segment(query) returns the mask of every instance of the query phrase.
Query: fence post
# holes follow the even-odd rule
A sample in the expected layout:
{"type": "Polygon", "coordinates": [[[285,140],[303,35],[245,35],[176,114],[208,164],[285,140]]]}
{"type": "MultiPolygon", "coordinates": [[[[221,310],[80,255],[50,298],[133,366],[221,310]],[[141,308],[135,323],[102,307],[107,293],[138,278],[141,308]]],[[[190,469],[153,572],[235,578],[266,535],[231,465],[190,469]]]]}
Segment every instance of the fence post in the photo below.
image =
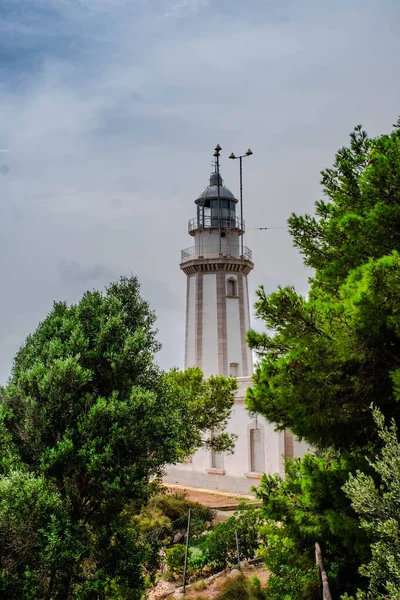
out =
{"type": "Polygon", "coordinates": [[[322,555],[319,543],[317,542],[315,545],[315,549],[316,563],[318,566],[320,575],[320,579],[322,584],[322,596],[323,600],[332,600],[332,598],[329,587],[327,575],[324,566],[323,562],[322,555]]]}
{"type": "Polygon", "coordinates": [[[190,525],[191,515],[191,511],[189,508],[188,517],[187,531],[186,540],[185,557],[184,564],[183,585],[183,592],[185,595],[186,589],[186,579],[187,571],[188,553],[189,545],[190,525]]]}
{"type": "Polygon", "coordinates": [[[241,569],[240,557],[239,546],[237,530],[235,530],[236,548],[237,553],[237,557],[238,567],[240,571],[241,569]]]}

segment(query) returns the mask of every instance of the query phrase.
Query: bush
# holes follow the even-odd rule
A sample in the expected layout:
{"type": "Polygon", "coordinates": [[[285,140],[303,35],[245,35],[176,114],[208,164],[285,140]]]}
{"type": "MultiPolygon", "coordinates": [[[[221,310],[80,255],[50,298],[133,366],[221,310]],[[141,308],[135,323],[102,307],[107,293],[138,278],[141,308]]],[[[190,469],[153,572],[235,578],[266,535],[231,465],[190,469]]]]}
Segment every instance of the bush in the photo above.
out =
{"type": "Polygon", "coordinates": [[[237,531],[239,542],[240,559],[250,559],[254,557],[258,548],[259,542],[259,527],[262,522],[260,511],[248,505],[243,504],[236,514],[225,522],[217,524],[213,530],[206,536],[198,541],[198,546],[202,551],[204,555],[205,564],[215,568],[222,568],[230,564],[235,564],[237,561],[236,538],[235,533],[237,531]]]}
{"type": "Polygon", "coordinates": [[[214,518],[214,513],[211,509],[207,508],[196,502],[193,502],[188,499],[184,493],[173,492],[175,493],[161,493],[154,496],[150,501],[148,505],[149,509],[158,509],[163,514],[173,521],[187,515],[190,508],[192,512],[192,518],[200,519],[204,521],[210,521],[214,518]]]}
{"type": "MultiPolygon", "coordinates": [[[[191,536],[198,535],[204,531],[207,522],[211,522],[214,517],[214,512],[210,509],[204,507],[198,503],[190,501],[183,493],[168,493],[162,492],[153,496],[141,512],[139,516],[134,516],[134,505],[132,508],[133,516],[133,520],[137,525],[142,533],[149,533],[157,531],[157,538],[161,540],[167,545],[173,542],[173,535],[179,532],[186,533],[188,513],[191,509],[191,536]]],[[[127,513],[131,509],[127,507],[127,513]]]]}
{"type": "Polygon", "coordinates": [[[192,546],[189,550],[189,564],[191,571],[202,571],[207,564],[208,557],[204,552],[201,547],[196,546],[192,546]]]}
{"type": "Polygon", "coordinates": [[[192,584],[191,589],[198,591],[199,590],[203,590],[207,588],[207,584],[204,579],[202,579],[192,584]]]}
{"type": "Polygon", "coordinates": [[[166,560],[169,571],[171,575],[175,577],[183,575],[185,554],[185,545],[181,544],[176,544],[170,548],[166,552],[166,560]]]}
{"type": "Polygon", "coordinates": [[[261,586],[260,580],[256,577],[250,578],[246,578],[241,574],[236,575],[238,576],[228,578],[216,600],[265,600],[265,593],[261,586]]]}

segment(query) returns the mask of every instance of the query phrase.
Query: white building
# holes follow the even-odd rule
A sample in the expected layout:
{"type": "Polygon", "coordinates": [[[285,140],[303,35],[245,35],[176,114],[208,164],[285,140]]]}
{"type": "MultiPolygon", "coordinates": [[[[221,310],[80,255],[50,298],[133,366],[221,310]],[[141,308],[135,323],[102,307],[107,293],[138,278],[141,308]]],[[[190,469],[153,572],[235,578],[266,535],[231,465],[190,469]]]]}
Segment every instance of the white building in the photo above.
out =
{"type": "Polygon", "coordinates": [[[194,239],[194,245],[182,251],[180,267],[187,277],[186,310],[185,367],[197,366],[202,369],[205,377],[215,374],[236,376],[239,385],[227,431],[238,435],[234,454],[217,454],[205,449],[198,450],[189,462],[168,467],[166,481],[184,485],[242,493],[248,492],[252,486],[256,485],[262,473],[283,473],[283,455],[294,456],[304,454],[305,446],[295,440],[290,432],[275,432],[273,426],[261,417],[251,418],[245,406],[246,389],[251,385],[253,368],[252,354],[245,342],[246,333],[250,326],[250,313],[247,277],[254,267],[251,250],[243,245],[245,224],[238,212],[238,201],[229,189],[225,186],[219,173],[213,172],[206,190],[195,200],[196,215],[188,224],[188,232],[194,239]]]}

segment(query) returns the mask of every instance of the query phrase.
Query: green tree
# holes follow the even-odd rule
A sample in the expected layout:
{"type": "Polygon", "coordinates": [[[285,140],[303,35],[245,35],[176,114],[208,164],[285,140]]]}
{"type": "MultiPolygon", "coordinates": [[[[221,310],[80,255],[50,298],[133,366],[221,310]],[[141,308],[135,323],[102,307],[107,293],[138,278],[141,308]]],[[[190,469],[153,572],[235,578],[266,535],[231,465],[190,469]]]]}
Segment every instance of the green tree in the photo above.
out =
{"type": "Polygon", "coordinates": [[[339,150],[333,168],[322,172],[322,181],[327,200],[316,203],[316,217],[291,215],[289,225],[295,244],[303,255],[305,264],[317,269],[311,278],[309,296],[305,299],[289,287],[267,295],[262,286],[258,291],[258,300],[255,306],[257,316],[265,321],[269,333],[248,332],[248,341],[262,358],[256,373],[256,386],[248,393],[249,408],[264,414],[281,429],[290,428],[294,433],[320,448],[346,449],[369,445],[374,426],[369,407],[372,401],[387,414],[399,418],[399,388],[392,383],[399,365],[400,344],[399,329],[400,173],[400,131],[396,128],[392,134],[371,139],[358,127],[351,136],[350,147],[339,150]]]}
{"type": "Polygon", "coordinates": [[[314,216],[290,216],[289,226],[295,245],[303,255],[305,264],[314,269],[308,296],[304,298],[290,286],[268,295],[261,286],[255,307],[257,316],[265,321],[266,333],[248,332],[248,343],[261,357],[255,373],[255,387],[248,391],[248,407],[254,412],[261,413],[280,430],[287,428],[316,448],[318,456],[306,458],[292,481],[301,489],[300,498],[281,483],[263,486],[266,505],[277,504],[285,497],[289,505],[282,508],[290,527],[293,562],[305,553],[300,539],[310,539],[308,554],[312,558],[311,536],[327,535],[327,567],[338,593],[355,588],[358,576],[356,567],[353,576],[339,565],[354,564],[354,545],[358,546],[362,555],[355,513],[340,491],[328,497],[324,491],[345,480],[349,472],[357,467],[366,468],[364,456],[371,456],[381,444],[371,414],[371,401],[387,416],[398,421],[400,414],[400,336],[399,323],[400,297],[400,132],[397,125],[391,134],[372,139],[358,126],[352,134],[349,147],[338,151],[333,168],[322,171],[322,182],[326,199],[317,202],[314,216]],[[312,524],[314,518],[320,523],[314,530],[312,524]],[[304,512],[308,515],[309,523],[303,521],[304,512]]]}
{"type": "Polygon", "coordinates": [[[266,523],[261,529],[261,536],[264,541],[260,552],[271,572],[268,588],[268,597],[276,599],[280,598],[318,600],[320,593],[314,553],[315,542],[320,541],[333,598],[345,589],[354,590],[365,581],[357,572],[360,563],[369,558],[369,549],[366,536],[360,529],[358,520],[342,489],[350,470],[349,458],[340,457],[318,457],[307,455],[303,459],[285,460],[285,480],[276,475],[263,475],[257,493],[263,501],[262,514],[266,523]]]}
{"type": "Polygon", "coordinates": [[[399,500],[400,478],[400,445],[397,434],[397,427],[393,419],[390,427],[384,427],[384,417],[380,411],[373,410],[374,418],[378,427],[378,434],[383,443],[383,447],[379,455],[368,462],[377,475],[380,483],[379,487],[372,476],[359,471],[355,475],[351,475],[344,487],[344,491],[351,501],[352,506],[361,519],[361,527],[366,530],[373,542],[371,546],[372,554],[371,559],[368,563],[361,566],[360,572],[370,580],[367,591],[357,593],[357,600],[382,600],[400,598],[400,507],[399,500]]]}
{"type": "MultiPolygon", "coordinates": [[[[29,584],[22,590],[14,584],[29,576],[41,581],[35,598],[139,598],[143,587],[143,566],[149,558],[149,549],[131,523],[125,505],[137,506],[137,513],[155,490],[154,480],[161,476],[165,465],[178,462],[204,444],[203,438],[210,428],[223,427],[232,406],[236,381],[216,376],[204,383],[201,371],[193,368],[184,374],[176,372],[165,375],[156,364],[153,357],[159,348],[154,327],[155,316],[140,296],[137,278],[130,278],[111,285],[105,292],[88,292],[76,306],[58,302],[17,354],[6,394],[0,404],[0,447],[1,453],[0,510],[4,536],[13,535],[12,527],[7,531],[7,515],[13,515],[8,483],[15,470],[21,473],[21,488],[16,488],[17,507],[26,497],[26,508],[34,528],[38,495],[48,489],[49,501],[43,505],[42,537],[33,539],[32,547],[40,546],[40,554],[48,557],[38,565],[35,552],[28,552],[16,562],[4,547],[0,547],[1,582],[8,598],[29,598],[29,584]],[[60,516],[54,521],[57,512],[49,503],[53,497],[55,506],[60,506],[60,516]],[[209,421],[206,411],[212,408],[209,421]]],[[[232,440],[224,436],[220,443],[225,448],[231,447],[232,440]]]]}

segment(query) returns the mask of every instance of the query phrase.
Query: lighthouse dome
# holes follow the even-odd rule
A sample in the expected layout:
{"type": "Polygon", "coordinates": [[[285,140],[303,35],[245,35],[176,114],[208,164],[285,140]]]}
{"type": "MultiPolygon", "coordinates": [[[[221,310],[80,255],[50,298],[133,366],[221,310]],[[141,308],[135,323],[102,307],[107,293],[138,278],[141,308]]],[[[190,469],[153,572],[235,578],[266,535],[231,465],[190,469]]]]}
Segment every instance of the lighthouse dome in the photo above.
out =
{"type": "Polygon", "coordinates": [[[220,174],[216,172],[212,172],[210,176],[210,180],[209,184],[195,202],[197,204],[202,202],[206,199],[214,198],[218,198],[218,181],[219,183],[219,197],[232,200],[237,204],[237,200],[233,194],[227,187],[223,185],[223,180],[220,174]]]}

